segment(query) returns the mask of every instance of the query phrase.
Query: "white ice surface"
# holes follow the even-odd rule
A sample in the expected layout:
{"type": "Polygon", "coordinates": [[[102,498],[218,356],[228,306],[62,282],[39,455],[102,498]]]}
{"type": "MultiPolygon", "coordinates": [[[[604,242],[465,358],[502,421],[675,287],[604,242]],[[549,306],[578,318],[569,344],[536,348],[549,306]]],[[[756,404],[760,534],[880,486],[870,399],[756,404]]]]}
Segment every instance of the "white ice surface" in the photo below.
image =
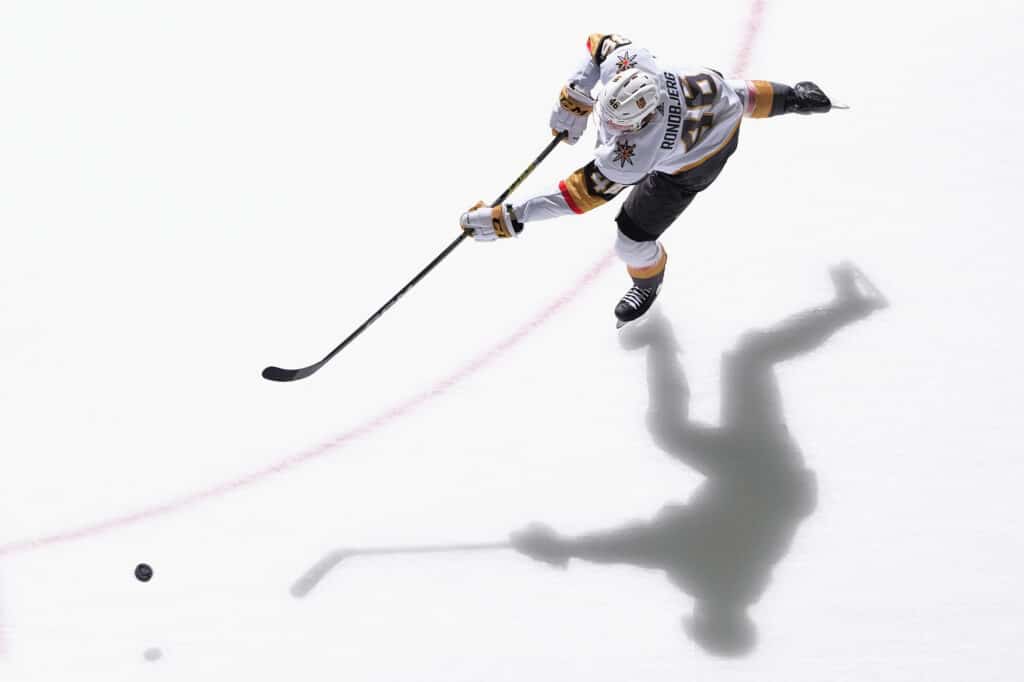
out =
{"type": "MultiPolygon", "coordinates": [[[[558,2],[465,6],[289,2],[13,2],[0,3],[0,509],[0,679],[15,682],[98,680],[615,681],[999,682],[1021,679],[1024,552],[1019,435],[1022,371],[1020,183],[1023,9],[1011,0],[966,3],[768,0],[746,75],[786,82],[812,78],[854,109],[825,116],[749,121],[725,173],[668,232],[669,272],[659,305],[679,339],[694,419],[718,422],[721,356],[744,334],[831,299],[827,267],[846,258],[858,264],[890,298],[891,308],[841,329],[825,346],[776,367],[786,422],[819,486],[818,504],[772,570],[764,596],[749,610],[758,638],[749,654],[734,659],[706,652],[681,627],[694,602],[656,570],[574,561],[562,572],[510,551],[366,557],[341,565],[302,601],[287,591],[301,573],[333,548],[493,542],[535,520],[571,536],[650,519],[663,505],[685,503],[703,477],[658,449],[647,429],[646,351],[621,349],[610,310],[628,282],[617,263],[501,357],[421,406],[304,464],[175,511],[31,549],[21,544],[147,510],[265,468],[344,434],[432,386],[514,332],[573,286],[612,246],[616,207],[530,227],[516,242],[464,245],[320,374],[289,386],[263,381],[261,367],[311,363],[369,315],[454,237],[456,216],[476,199],[492,200],[548,142],[547,111],[590,31],[613,30],[646,43],[663,59],[732,68],[746,25],[750,2],[558,2]],[[131,577],[140,560],[156,569],[148,585],[131,577]]],[[[590,135],[579,146],[556,150],[519,192],[542,191],[586,161],[590,135]]]]}

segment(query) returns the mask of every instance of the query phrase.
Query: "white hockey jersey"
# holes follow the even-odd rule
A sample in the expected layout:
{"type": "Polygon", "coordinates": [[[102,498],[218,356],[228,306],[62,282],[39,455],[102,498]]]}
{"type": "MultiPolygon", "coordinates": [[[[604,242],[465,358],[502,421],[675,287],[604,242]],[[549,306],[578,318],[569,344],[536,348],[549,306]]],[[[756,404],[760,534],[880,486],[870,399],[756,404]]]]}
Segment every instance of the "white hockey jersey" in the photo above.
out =
{"type": "Polygon", "coordinates": [[[721,73],[709,68],[683,68],[659,64],[650,51],[614,34],[592,34],[586,42],[590,55],[570,77],[569,86],[593,96],[599,96],[601,90],[594,90],[625,69],[636,68],[656,76],[662,95],[662,101],[653,119],[639,131],[626,133],[610,129],[597,117],[597,139],[594,160],[559,183],[559,192],[532,198],[512,208],[516,218],[523,222],[588,211],[608,201],[625,187],[639,182],[652,171],[678,175],[698,166],[729,144],[737,132],[744,115],[758,117],[770,115],[772,95],[771,83],[761,81],[725,80],[721,73]]]}

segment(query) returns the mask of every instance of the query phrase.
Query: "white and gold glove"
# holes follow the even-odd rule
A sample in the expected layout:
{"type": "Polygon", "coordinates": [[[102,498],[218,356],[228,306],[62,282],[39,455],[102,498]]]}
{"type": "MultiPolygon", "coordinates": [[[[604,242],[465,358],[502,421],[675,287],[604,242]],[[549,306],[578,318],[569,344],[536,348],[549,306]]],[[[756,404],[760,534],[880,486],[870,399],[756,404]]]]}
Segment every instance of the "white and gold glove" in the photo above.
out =
{"type": "Polygon", "coordinates": [[[497,206],[492,208],[487,206],[481,201],[476,204],[468,211],[461,216],[460,223],[463,230],[471,234],[476,241],[492,241],[498,238],[516,237],[523,230],[523,224],[517,221],[511,211],[511,206],[507,204],[497,206]]]}
{"type": "Polygon", "coordinates": [[[566,141],[570,144],[574,144],[578,141],[585,131],[589,117],[594,105],[594,101],[589,95],[574,88],[570,85],[566,85],[560,93],[559,100],[551,114],[550,121],[550,126],[554,135],[563,131],[567,132],[566,141]]]}

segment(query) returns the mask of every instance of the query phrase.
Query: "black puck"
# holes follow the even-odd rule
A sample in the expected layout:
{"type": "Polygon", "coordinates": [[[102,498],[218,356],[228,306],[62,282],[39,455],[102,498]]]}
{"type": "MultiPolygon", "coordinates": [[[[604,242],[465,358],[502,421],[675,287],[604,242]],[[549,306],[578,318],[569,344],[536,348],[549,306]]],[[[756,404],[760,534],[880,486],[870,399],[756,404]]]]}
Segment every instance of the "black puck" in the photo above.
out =
{"type": "Polygon", "coordinates": [[[148,564],[140,563],[135,567],[135,576],[139,581],[146,582],[152,578],[153,574],[153,570],[148,564]]]}

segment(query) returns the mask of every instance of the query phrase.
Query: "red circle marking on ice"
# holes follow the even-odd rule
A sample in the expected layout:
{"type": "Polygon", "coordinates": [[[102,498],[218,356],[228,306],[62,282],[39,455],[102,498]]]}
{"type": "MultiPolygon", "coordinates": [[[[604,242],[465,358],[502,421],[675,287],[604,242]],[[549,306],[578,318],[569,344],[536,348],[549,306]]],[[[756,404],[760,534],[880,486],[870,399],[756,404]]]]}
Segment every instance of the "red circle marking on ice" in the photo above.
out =
{"type": "MultiPolygon", "coordinates": [[[[285,458],[271,465],[236,478],[135,512],[54,533],[0,545],[0,557],[15,554],[88,537],[174,512],[200,502],[244,488],[324,455],[373,432],[435,398],[492,362],[516,345],[546,322],[570,302],[615,261],[614,253],[608,253],[586,271],[577,283],[512,334],[496,344],[473,361],[419,394],[403,402],[349,431],[309,449],[285,458]]],[[[747,68],[755,39],[760,31],[767,0],[753,0],[746,24],[744,35],[739,47],[733,71],[734,75],[743,75],[747,68]]],[[[0,638],[0,652],[4,642],[0,638]]]]}
{"type": "Polygon", "coordinates": [[[478,356],[474,360],[419,394],[387,410],[347,432],[313,447],[243,476],[131,513],[56,533],[10,543],[0,546],[0,557],[83,538],[173,512],[199,502],[243,488],[322,456],[374,431],[405,415],[438,396],[503,355],[546,322],[570,302],[616,260],[614,254],[609,253],[592,266],[574,285],[517,330],[478,356]]]}

